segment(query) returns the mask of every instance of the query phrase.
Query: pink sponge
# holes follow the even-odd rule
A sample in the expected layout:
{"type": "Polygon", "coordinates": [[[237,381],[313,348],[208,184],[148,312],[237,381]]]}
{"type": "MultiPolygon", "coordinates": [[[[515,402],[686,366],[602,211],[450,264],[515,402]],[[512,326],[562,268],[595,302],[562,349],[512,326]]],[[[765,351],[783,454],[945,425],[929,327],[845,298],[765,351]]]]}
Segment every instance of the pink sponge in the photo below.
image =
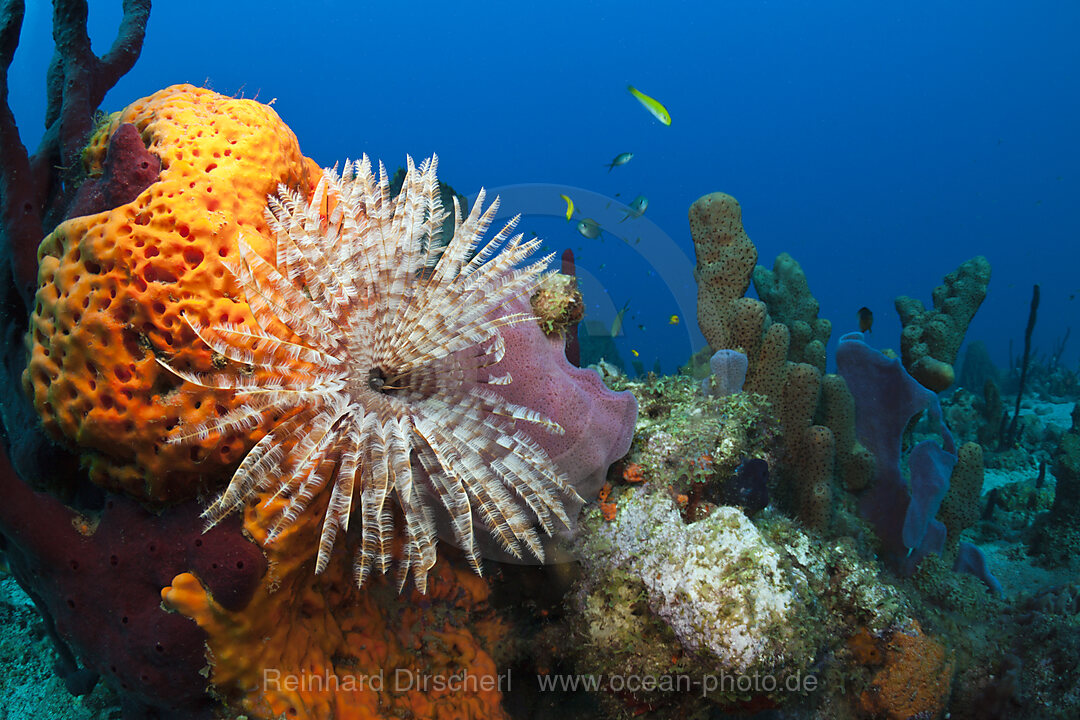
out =
{"type": "MultiPolygon", "coordinates": [[[[604,482],[608,467],[628,452],[633,437],[637,414],[637,401],[629,391],[614,392],[607,388],[595,370],[573,367],[565,357],[563,340],[560,336],[546,337],[536,322],[529,321],[501,329],[507,352],[502,361],[491,369],[493,375],[512,374],[512,383],[492,388],[508,401],[535,410],[563,427],[565,434],[558,435],[532,423],[519,423],[519,427],[541,446],[558,465],[585,501],[594,498],[604,482]]],[[[531,312],[528,302],[522,298],[506,312],[531,312]]],[[[579,509],[570,506],[571,517],[579,509]]]]}

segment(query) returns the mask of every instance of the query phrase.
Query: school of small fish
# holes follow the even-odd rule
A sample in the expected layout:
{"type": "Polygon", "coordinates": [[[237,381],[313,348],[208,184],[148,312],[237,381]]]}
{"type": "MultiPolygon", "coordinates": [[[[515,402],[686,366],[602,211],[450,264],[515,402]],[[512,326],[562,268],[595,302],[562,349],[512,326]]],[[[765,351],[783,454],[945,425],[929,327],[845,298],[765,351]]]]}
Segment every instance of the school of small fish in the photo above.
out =
{"type": "MultiPolygon", "coordinates": [[[[627,90],[652,116],[665,126],[671,126],[671,116],[665,106],[654,98],[640,91],[632,85],[628,85],[627,90]]],[[[642,217],[648,208],[649,200],[645,195],[639,195],[627,205],[620,223],[642,217]]],[[[603,230],[600,224],[593,218],[587,217],[577,220],[576,225],[577,232],[586,239],[593,240],[601,237],[603,230]]],[[[629,308],[629,300],[617,313],[610,329],[611,338],[622,334],[624,318],[629,308]]],[[[634,158],[634,153],[627,151],[618,153],[606,165],[609,173],[617,167],[624,166],[634,158]]],[[[573,199],[568,195],[562,193],[560,197],[565,203],[565,220],[572,222],[577,208],[573,199]]],[[[667,322],[671,326],[678,326],[680,322],[679,315],[672,314],[667,322]]],[[[635,349],[631,349],[632,356],[639,357],[640,353],[635,349]]],[[[639,323],[638,328],[644,332],[645,326],[639,323]]],[[[606,264],[601,264],[600,269],[604,268],[606,264]]],[[[639,237],[636,242],[641,242],[639,237]]]]}

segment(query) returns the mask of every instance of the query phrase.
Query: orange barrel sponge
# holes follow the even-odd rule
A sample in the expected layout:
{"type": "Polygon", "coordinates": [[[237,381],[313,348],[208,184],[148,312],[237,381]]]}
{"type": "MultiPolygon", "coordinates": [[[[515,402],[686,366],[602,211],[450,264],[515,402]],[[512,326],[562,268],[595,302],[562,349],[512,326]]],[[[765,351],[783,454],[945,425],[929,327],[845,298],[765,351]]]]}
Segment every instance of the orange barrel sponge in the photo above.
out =
{"type": "Polygon", "coordinates": [[[301,153],[295,135],[268,105],[226,97],[188,85],[177,85],[131,104],[98,127],[84,152],[84,163],[91,178],[109,165],[110,138],[122,127],[135,126],[149,153],[160,161],[160,175],[131,201],[103,211],[66,220],[42,241],[38,252],[39,279],[29,336],[31,357],[22,381],[51,436],[77,444],[96,483],[148,500],[171,501],[194,496],[204,479],[217,479],[246,453],[258,429],[211,435],[195,443],[165,444],[169,430],[180,422],[198,424],[231,409],[231,399],[222,393],[189,386],[179,393],[180,379],[157,362],[162,359],[179,370],[210,371],[222,362],[193,332],[184,316],[204,324],[251,323],[250,312],[225,263],[235,261],[239,234],[256,252],[268,257],[273,245],[263,215],[267,196],[283,185],[309,193],[322,171],[301,153]]]}

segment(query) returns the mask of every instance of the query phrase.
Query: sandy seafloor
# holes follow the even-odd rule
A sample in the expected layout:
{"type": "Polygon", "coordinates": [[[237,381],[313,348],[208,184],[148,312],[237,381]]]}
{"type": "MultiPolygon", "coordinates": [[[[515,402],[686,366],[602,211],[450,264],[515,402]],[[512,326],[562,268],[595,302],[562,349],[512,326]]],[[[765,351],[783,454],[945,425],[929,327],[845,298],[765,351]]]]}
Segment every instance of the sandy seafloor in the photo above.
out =
{"type": "MultiPolygon", "coordinates": [[[[980,544],[992,573],[1001,583],[1005,597],[1010,598],[1024,591],[1030,592],[1060,584],[1074,579],[1068,569],[1051,570],[1038,566],[1025,551],[1024,543],[1010,539],[980,544]]],[[[1066,432],[1071,426],[1072,402],[1051,402],[1025,399],[1021,405],[1020,416],[1036,415],[1044,425],[1054,425],[1066,432]]],[[[1038,466],[1033,462],[1029,468],[1009,469],[985,468],[982,491],[983,497],[995,488],[1018,483],[1032,483],[1038,474],[1038,466]]],[[[1053,488],[1056,484],[1051,463],[1047,466],[1045,481],[1048,487],[1053,488]]]]}

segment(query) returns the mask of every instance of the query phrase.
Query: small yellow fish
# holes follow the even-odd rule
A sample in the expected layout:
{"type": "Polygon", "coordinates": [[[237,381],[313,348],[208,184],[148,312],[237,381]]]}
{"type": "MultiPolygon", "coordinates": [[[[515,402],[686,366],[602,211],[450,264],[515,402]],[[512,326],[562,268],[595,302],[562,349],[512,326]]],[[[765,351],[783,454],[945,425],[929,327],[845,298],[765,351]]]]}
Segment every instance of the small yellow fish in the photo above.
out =
{"type": "Polygon", "coordinates": [[[678,316],[673,314],[669,319],[669,325],[675,326],[679,325],[680,320],[678,316]]]}
{"type": "Polygon", "coordinates": [[[574,210],[574,205],[573,201],[568,195],[563,194],[559,196],[567,203],[565,215],[567,221],[570,221],[574,210]]]}
{"type": "Polygon", "coordinates": [[[631,351],[634,357],[636,358],[640,356],[640,354],[637,350],[633,349],[631,349],[631,351]]]}
{"type": "Polygon", "coordinates": [[[639,91],[631,85],[627,85],[628,91],[657,119],[666,126],[671,126],[671,117],[664,105],[653,98],[639,91]]]}

